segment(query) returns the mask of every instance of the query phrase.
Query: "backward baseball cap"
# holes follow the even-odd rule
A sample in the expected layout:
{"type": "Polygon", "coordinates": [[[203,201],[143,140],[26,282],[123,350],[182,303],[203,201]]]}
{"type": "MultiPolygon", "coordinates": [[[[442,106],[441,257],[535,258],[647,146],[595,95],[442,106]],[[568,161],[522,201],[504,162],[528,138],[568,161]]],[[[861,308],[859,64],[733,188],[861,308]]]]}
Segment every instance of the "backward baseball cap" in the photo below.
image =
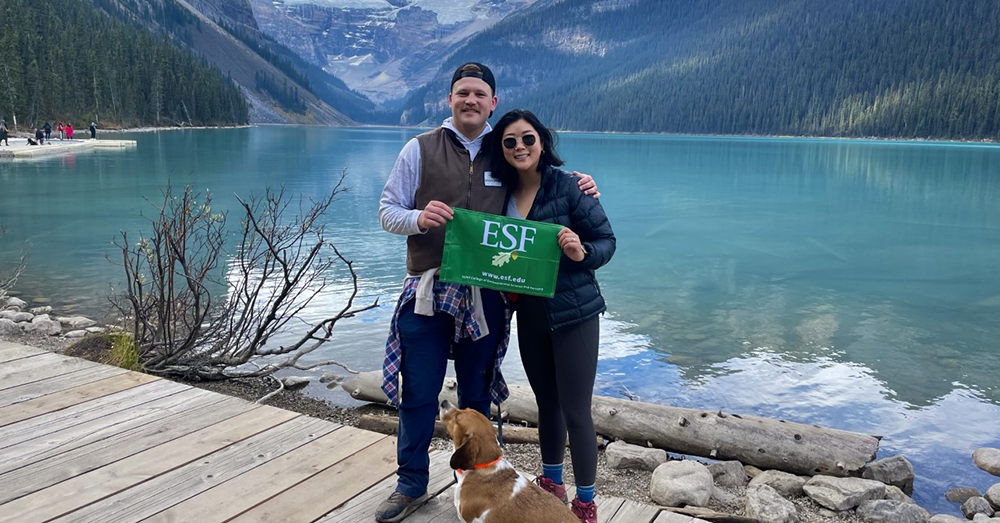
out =
{"type": "Polygon", "coordinates": [[[481,79],[490,87],[494,95],[496,95],[496,84],[494,76],[491,70],[486,66],[477,62],[467,62],[458,67],[453,74],[450,86],[453,87],[456,82],[462,78],[469,77],[481,79]]]}

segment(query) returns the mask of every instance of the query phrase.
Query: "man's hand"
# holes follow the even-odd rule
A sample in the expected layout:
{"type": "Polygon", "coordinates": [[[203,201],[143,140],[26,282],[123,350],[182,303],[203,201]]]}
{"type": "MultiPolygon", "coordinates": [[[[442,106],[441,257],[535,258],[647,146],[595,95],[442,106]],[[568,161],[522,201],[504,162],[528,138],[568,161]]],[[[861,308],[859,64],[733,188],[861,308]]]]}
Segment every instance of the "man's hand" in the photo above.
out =
{"type": "Polygon", "coordinates": [[[451,208],[442,202],[435,200],[431,200],[421,212],[418,217],[418,226],[423,230],[443,226],[449,221],[453,219],[453,212],[451,208]]]}
{"type": "Polygon", "coordinates": [[[568,228],[562,228],[557,235],[558,244],[567,257],[576,262],[582,261],[586,254],[578,235],[568,228]]]}
{"type": "Polygon", "coordinates": [[[592,195],[596,199],[600,199],[600,193],[598,190],[597,185],[592,176],[577,171],[573,171],[573,175],[579,178],[578,183],[579,189],[588,195],[592,195]]]}

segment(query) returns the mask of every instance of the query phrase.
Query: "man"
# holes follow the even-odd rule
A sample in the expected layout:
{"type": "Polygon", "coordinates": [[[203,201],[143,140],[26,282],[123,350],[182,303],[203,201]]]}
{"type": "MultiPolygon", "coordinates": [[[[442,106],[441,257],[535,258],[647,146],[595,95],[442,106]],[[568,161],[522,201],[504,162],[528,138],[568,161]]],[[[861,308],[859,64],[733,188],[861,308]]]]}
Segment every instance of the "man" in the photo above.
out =
{"type": "MultiPolygon", "coordinates": [[[[499,369],[509,341],[510,312],[504,295],[496,291],[442,282],[437,277],[444,246],[444,225],[453,218],[452,206],[502,215],[506,189],[489,173],[489,153],[481,150],[483,137],[491,130],[487,122],[498,103],[494,76],[487,66],[472,62],[460,66],[453,75],[448,102],[453,114],[437,129],[417,136],[403,147],[386,183],[380,200],[379,217],[385,231],[407,236],[407,277],[391,323],[383,369],[383,389],[399,411],[397,489],[377,509],[376,522],[391,523],[402,520],[426,501],[429,472],[428,451],[448,359],[453,357],[458,381],[459,408],[474,408],[489,417],[491,402],[500,403],[508,393],[499,369]],[[399,388],[398,375],[403,377],[403,390],[399,388]]],[[[580,180],[581,190],[599,196],[591,178],[585,175],[580,180]]]]}

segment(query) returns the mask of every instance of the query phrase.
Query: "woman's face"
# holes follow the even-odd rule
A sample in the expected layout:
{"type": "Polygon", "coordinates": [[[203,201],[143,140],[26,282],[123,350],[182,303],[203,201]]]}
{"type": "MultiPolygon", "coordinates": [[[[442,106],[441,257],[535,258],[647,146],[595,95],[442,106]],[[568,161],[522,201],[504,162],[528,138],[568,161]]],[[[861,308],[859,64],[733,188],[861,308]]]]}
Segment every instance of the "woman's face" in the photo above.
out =
{"type": "Polygon", "coordinates": [[[523,118],[510,124],[503,130],[502,141],[504,156],[507,162],[519,172],[537,172],[539,162],[542,152],[542,146],[540,138],[535,128],[523,118]]]}

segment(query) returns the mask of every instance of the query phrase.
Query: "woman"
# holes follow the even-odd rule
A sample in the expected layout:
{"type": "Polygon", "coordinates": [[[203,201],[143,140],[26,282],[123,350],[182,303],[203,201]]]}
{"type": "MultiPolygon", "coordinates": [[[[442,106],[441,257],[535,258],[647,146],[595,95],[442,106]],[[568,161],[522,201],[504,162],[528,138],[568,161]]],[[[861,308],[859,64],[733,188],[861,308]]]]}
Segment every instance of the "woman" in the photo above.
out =
{"type": "Polygon", "coordinates": [[[539,433],[544,473],[535,480],[542,487],[566,502],[565,487],[562,480],[562,467],[566,437],[568,431],[577,495],[570,506],[582,522],[597,522],[594,494],[597,460],[597,447],[591,411],[591,401],[596,373],[599,338],[599,316],[606,308],[594,275],[594,270],[606,264],[614,254],[616,241],[611,226],[599,201],[579,191],[573,175],[556,168],[564,163],[556,154],[552,134],[529,110],[512,110],[501,118],[487,139],[492,152],[493,172],[508,188],[507,216],[563,225],[557,239],[564,255],[560,263],[555,295],[550,299],[524,295],[516,297],[518,340],[522,362],[539,407],[539,433]]]}

